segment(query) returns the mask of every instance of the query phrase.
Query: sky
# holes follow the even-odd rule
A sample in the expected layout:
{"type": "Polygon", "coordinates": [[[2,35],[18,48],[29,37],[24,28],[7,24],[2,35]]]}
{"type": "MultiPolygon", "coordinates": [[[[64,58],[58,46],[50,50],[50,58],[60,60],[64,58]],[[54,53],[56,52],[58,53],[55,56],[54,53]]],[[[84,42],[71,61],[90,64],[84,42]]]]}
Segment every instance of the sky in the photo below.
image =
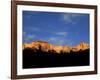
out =
{"type": "Polygon", "coordinates": [[[23,34],[22,32],[23,36],[23,43],[30,43],[34,41],[39,41],[37,40],[45,41],[51,44],[63,46],[75,46],[81,43],[82,42],[88,43],[89,45],[89,14],[81,13],[69,13],[53,12],[40,12],[36,11],[38,12],[32,11],[23,11],[23,34]]]}

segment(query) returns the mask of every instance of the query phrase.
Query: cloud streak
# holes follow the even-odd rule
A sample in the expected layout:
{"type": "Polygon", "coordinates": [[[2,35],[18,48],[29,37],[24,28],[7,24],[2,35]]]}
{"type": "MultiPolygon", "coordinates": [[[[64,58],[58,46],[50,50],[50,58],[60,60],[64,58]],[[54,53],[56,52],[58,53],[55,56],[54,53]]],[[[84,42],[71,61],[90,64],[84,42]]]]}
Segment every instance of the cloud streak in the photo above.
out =
{"type": "Polygon", "coordinates": [[[48,42],[51,42],[53,44],[54,43],[56,45],[62,45],[62,46],[69,42],[69,40],[64,39],[66,38],[58,37],[50,37],[49,39],[48,37],[48,42]]]}
{"type": "Polygon", "coordinates": [[[72,13],[68,14],[70,13],[66,13],[62,15],[62,20],[66,23],[68,24],[69,23],[75,24],[76,23],[79,16],[81,16],[81,15],[77,13],[78,14],[72,13]]]}
{"type": "Polygon", "coordinates": [[[68,33],[66,32],[57,32],[56,35],[63,36],[67,36],[68,33]]]}
{"type": "Polygon", "coordinates": [[[26,40],[33,40],[36,36],[37,35],[27,34],[25,37],[26,40]]]}
{"type": "Polygon", "coordinates": [[[60,45],[64,44],[64,40],[60,39],[56,37],[51,37],[51,39],[50,37],[48,41],[56,44],[56,45],[60,45]]]}
{"type": "Polygon", "coordinates": [[[30,28],[34,31],[40,31],[40,29],[35,27],[30,28]]]}

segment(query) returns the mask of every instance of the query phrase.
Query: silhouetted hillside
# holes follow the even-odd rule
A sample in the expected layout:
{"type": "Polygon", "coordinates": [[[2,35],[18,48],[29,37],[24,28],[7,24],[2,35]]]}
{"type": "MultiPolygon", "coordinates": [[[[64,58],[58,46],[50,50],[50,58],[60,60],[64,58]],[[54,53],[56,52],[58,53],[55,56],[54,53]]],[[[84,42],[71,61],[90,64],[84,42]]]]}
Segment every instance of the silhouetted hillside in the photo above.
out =
{"type": "Polygon", "coordinates": [[[54,50],[50,50],[47,52],[43,51],[41,48],[41,46],[39,46],[39,49],[34,49],[34,50],[30,48],[27,48],[23,49],[23,68],[36,68],[51,67],[57,67],[72,66],[84,66],[89,65],[89,61],[90,63],[89,58],[89,49],[83,50],[79,50],[78,52],[70,51],[70,53],[68,53],[61,51],[60,54],[56,53],[54,50]]]}

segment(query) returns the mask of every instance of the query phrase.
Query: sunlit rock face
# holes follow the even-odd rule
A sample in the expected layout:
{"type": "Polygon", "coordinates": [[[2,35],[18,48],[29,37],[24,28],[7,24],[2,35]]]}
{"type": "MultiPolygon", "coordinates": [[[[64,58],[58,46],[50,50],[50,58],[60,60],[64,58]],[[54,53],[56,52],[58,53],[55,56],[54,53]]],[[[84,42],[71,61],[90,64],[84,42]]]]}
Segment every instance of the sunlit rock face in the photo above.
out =
{"type": "Polygon", "coordinates": [[[48,52],[49,51],[53,51],[60,54],[61,52],[66,53],[70,53],[70,51],[77,52],[81,50],[84,50],[89,49],[89,44],[83,42],[78,45],[73,47],[69,46],[60,46],[49,44],[48,42],[42,41],[35,41],[33,42],[28,44],[24,44],[23,47],[23,49],[28,48],[30,48],[34,50],[38,49],[36,50],[41,49],[43,51],[48,52]]]}
{"type": "Polygon", "coordinates": [[[82,42],[84,43],[81,43],[78,45],[72,48],[73,49],[71,50],[76,52],[80,50],[84,50],[89,49],[89,44],[82,42]]]}

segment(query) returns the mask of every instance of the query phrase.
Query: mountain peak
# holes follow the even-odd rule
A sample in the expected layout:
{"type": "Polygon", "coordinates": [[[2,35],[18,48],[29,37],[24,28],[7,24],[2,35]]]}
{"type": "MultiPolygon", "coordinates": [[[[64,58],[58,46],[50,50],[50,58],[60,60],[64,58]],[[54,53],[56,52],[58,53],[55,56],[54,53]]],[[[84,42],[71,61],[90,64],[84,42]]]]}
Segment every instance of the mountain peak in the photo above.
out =
{"type": "Polygon", "coordinates": [[[31,43],[29,44],[50,44],[48,42],[40,40],[36,41],[34,41],[31,43]]]}
{"type": "Polygon", "coordinates": [[[79,44],[79,46],[84,47],[88,48],[87,47],[89,48],[89,44],[84,42],[83,42],[79,44]]]}
{"type": "Polygon", "coordinates": [[[41,50],[48,52],[48,51],[52,51],[52,50],[56,52],[56,53],[60,53],[61,51],[66,53],[70,53],[70,51],[72,51],[77,52],[77,51],[89,49],[89,44],[88,44],[84,42],[83,42],[78,45],[73,47],[69,46],[58,46],[50,44],[47,42],[39,40],[40,41],[35,41],[31,43],[27,44],[24,44],[23,49],[28,48],[34,49],[32,50],[39,49],[41,46],[41,50]]]}
{"type": "Polygon", "coordinates": [[[81,41],[80,45],[90,45],[88,43],[82,42],[81,41]]]}
{"type": "Polygon", "coordinates": [[[81,42],[80,44],[72,48],[72,51],[76,51],[75,52],[80,50],[84,50],[89,49],[89,44],[84,42],[81,42]]]}
{"type": "Polygon", "coordinates": [[[44,43],[48,43],[48,42],[40,40],[34,42],[44,43]]]}

